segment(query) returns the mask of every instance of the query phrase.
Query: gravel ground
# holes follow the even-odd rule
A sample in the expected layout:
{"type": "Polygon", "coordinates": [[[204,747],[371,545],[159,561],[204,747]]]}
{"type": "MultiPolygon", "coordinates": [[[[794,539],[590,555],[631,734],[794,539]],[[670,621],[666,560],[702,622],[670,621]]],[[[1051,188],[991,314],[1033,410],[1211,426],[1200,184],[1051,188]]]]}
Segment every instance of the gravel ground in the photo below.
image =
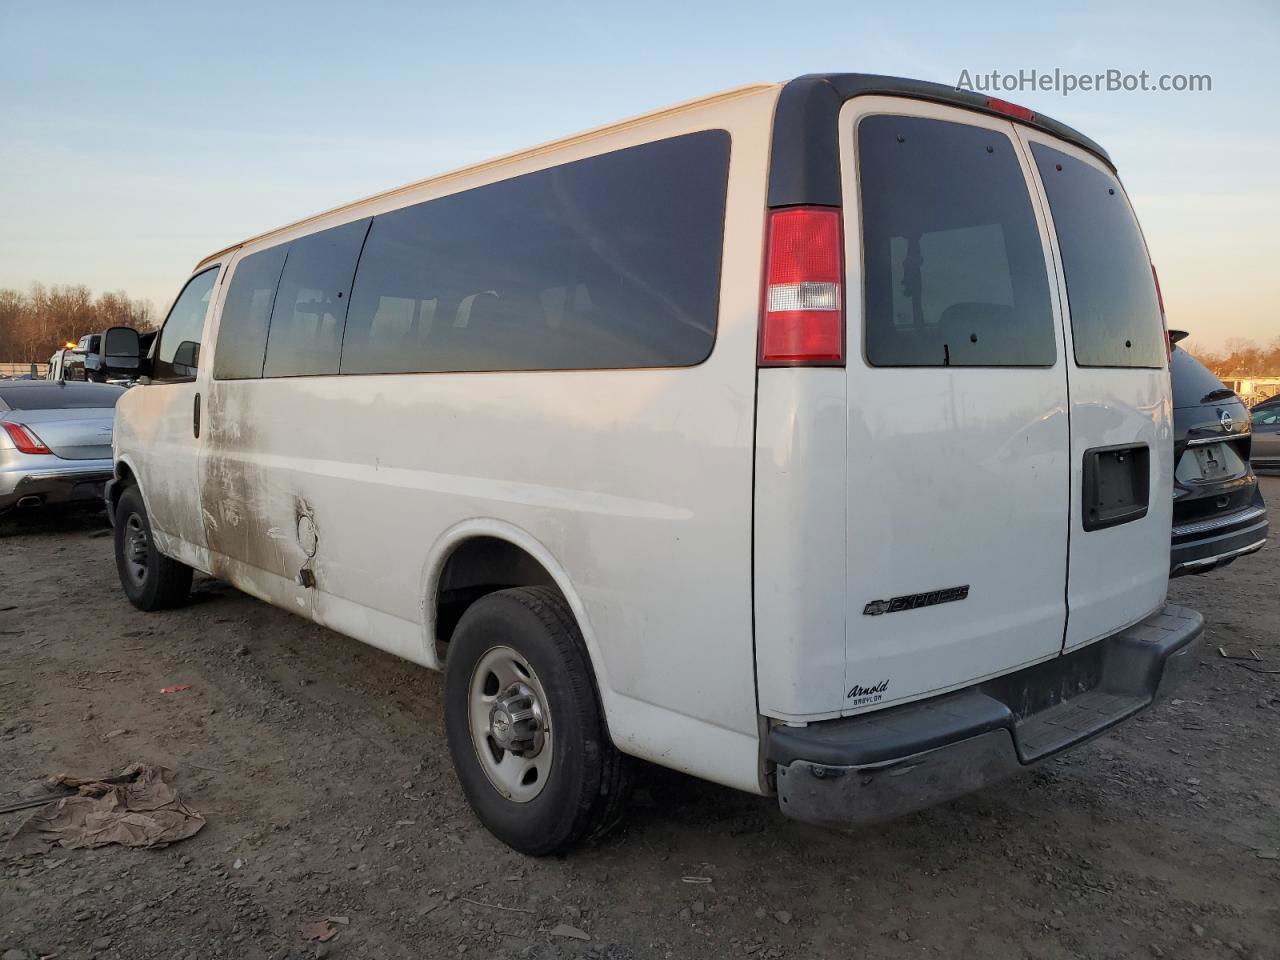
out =
{"type": "MultiPolygon", "coordinates": [[[[449,765],[441,721],[441,678],[200,577],[188,607],[152,616],[134,611],[120,591],[101,517],[67,515],[26,519],[0,530],[0,798],[7,803],[24,783],[49,773],[107,774],[138,760],[168,766],[186,802],[209,820],[201,834],[164,850],[65,851],[0,865],[0,957],[132,958],[687,957],[1280,957],[1280,675],[1254,672],[1217,654],[1256,650],[1266,669],[1280,669],[1280,594],[1273,547],[1217,573],[1174,581],[1170,597],[1205,612],[1211,643],[1193,680],[1174,698],[1117,731],[1005,785],[893,823],[844,836],[786,821],[773,803],[645,766],[626,826],[600,843],[562,859],[528,860],[494,841],[471,816],[449,765]],[[336,938],[322,946],[301,940],[300,924],[315,917],[341,917],[336,938]],[[188,691],[161,695],[171,684],[192,684],[188,691]]],[[[1266,478],[1273,529],[1280,529],[1280,479],[1266,478]]],[[[0,841],[15,831],[24,814],[0,815],[0,841]]]]}

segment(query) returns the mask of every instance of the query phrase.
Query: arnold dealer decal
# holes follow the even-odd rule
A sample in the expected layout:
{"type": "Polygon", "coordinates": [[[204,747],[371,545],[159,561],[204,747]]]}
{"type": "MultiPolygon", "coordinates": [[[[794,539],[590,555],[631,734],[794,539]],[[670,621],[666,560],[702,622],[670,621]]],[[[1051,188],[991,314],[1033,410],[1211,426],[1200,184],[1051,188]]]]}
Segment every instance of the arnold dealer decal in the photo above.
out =
{"type": "Polygon", "coordinates": [[[856,684],[851,687],[846,698],[854,701],[851,706],[858,706],[878,702],[883,699],[883,695],[888,688],[890,682],[887,678],[871,686],[864,686],[856,684]]]}
{"type": "Polygon", "coordinates": [[[893,613],[962,600],[968,597],[970,586],[966,585],[897,597],[889,600],[875,600],[865,604],[863,615],[874,616],[889,613],[893,613]]]}

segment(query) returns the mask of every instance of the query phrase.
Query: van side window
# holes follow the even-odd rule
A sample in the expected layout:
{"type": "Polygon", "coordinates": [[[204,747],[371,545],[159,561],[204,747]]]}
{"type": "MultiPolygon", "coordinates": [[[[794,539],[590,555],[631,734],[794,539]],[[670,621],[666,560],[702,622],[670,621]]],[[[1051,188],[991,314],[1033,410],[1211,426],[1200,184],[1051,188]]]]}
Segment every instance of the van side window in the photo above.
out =
{"type": "Polygon", "coordinates": [[[290,244],[271,312],[263,377],[337,374],[352,279],[370,221],[367,218],[300,238],[290,244]]]}
{"type": "Polygon", "coordinates": [[[200,347],[205,321],[218,273],[216,265],[198,274],[189,281],[172,308],[161,331],[152,371],[152,382],[181,381],[195,378],[198,368],[200,347]]]}
{"type": "Polygon", "coordinates": [[[1030,144],[1046,192],[1062,258],[1076,363],[1088,367],[1163,367],[1166,362],[1163,326],[1150,262],[1145,243],[1117,179],[1087,163],[1039,143],[1030,144]]]}
{"type": "Polygon", "coordinates": [[[924,118],[878,115],[862,118],[857,131],[864,253],[864,327],[866,359],[874,366],[1052,366],[1057,358],[1046,262],[1026,182],[1008,135],[970,125],[924,118]]]}
{"type": "Polygon", "coordinates": [[[383,214],[374,218],[355,281],[342,356],[342,374],[448,371],[584,369],[685,366],[700,363],[710,354],[716,331],[730,140],[727,131],[712,130],[661,140],[554,167],[383,214]]]}
{"type": "Polygon", "coordinates": [[[273,303],[288,249],[287,245],[280,245],[247,256],[236,264],[222,309],[214,358],[214,377],[219,380],[257,378],[262,376],[268,332],[273,303]]]}

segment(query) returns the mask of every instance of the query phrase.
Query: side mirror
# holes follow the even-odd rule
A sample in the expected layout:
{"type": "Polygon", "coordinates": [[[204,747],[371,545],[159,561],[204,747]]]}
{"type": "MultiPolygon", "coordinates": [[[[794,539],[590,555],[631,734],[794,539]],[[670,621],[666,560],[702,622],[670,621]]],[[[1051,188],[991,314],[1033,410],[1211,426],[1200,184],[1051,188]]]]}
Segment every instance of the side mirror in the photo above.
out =
{"type": "Polygon", "coordinates": [[[142,350],[138,331],[133,328],[120,326],[108,329],[103,335],[102,348],[102,372],[109,376],[138,377],[142,372],[142,350]]]}
{"type": "Polygon", "coordinates": [[[192,341],[182,341],[176,348],[172,364],[175,375],[182,377],[194,377],[197,373],[200,343],[192,341]]]}

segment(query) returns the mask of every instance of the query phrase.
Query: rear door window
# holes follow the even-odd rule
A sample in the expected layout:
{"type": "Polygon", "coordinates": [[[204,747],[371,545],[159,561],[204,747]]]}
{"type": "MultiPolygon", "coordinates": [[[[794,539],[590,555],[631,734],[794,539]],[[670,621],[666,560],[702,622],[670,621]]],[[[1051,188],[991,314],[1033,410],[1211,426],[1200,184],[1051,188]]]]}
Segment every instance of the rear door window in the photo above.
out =
{"type": "Polygon", "coordinates": [[[1061,254],[1077,365],[1087,367],[1163,367],[1166,359],[1161,316],[1150,261],[1143,238],[1117,178],[1094,166],[1042,143],[1032,142],[1031,149],[1047,196],[1061,254]]]}
{"type": "Polygon", "coordinates": [[[864,329],[866,358],[873,366],[1052,366],[1057,358],[1046,260],[1025,178],[1010,137],[998,131],[935,119],[887,115],[866,116],[857,127],[864,256],[864,329]]]}
{"type": "Polygon", "coordinates": [[[271,312],[288,247],[281,245],[245,257],[236,265],[222,310],[214,359],[214,378],[219,379],[236,379],[257,378],[262,376],[271,312]]]}
{"type": "Polygon", "coordinates": [[[711,351],[716,330],[730,141],[727,131],[712,130],[661,140],[565,164],[376,216],[358,268],[342,356],[343,374],[685,366],[702,362],[711,351]]]}
{"type": "Polygon", "coordinates": [[[271,312],[263,377],[337,374],[353,275],[370,222],[368,218],[302,237],[290,244],[271,312]]]}

